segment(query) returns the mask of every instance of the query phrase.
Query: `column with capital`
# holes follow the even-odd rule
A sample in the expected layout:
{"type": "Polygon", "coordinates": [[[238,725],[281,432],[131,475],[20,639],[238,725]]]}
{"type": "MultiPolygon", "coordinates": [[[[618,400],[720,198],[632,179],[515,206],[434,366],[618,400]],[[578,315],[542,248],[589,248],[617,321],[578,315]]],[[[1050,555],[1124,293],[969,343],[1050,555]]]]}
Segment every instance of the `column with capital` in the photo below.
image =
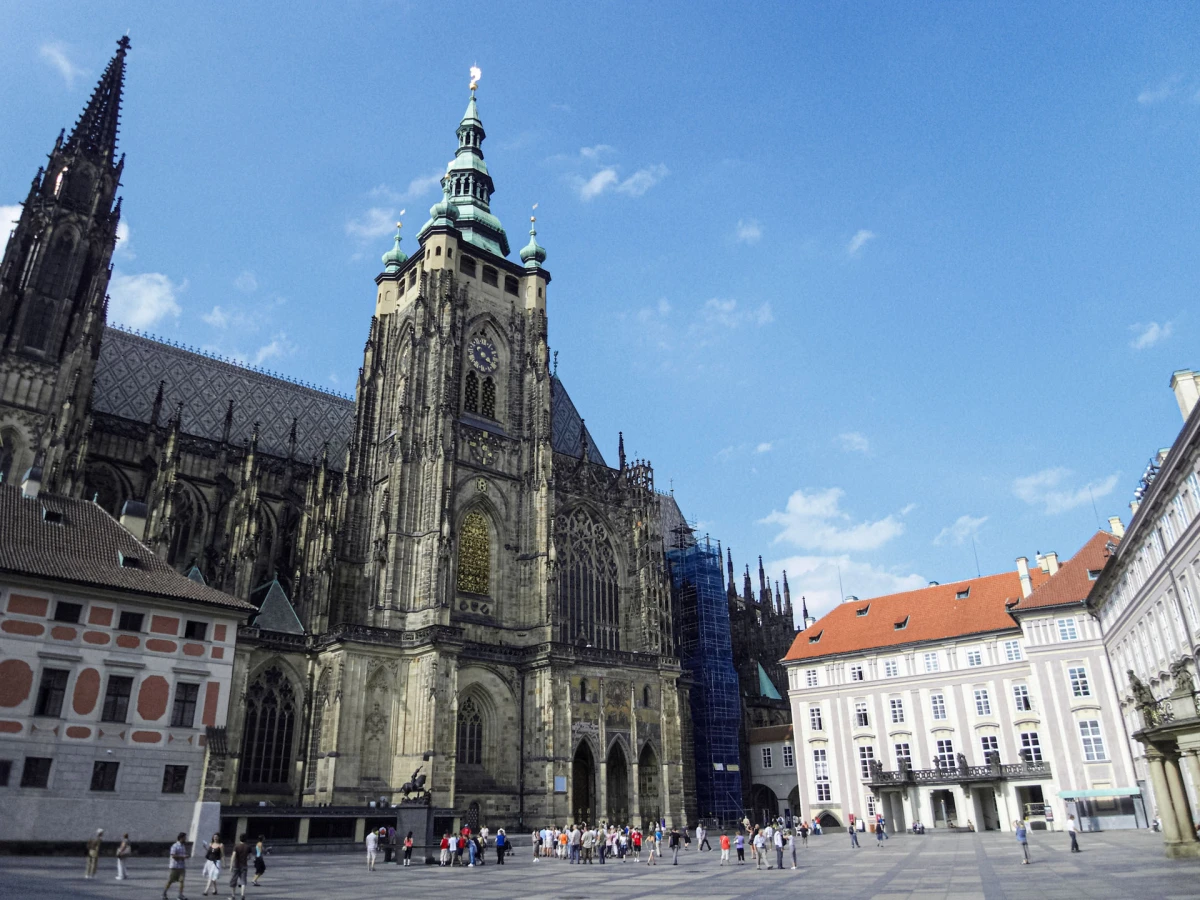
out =
{"type": "Polygon", "coordinates": [[[1161,820],[1165,840],[1169,845],[1180,841],[1178,821],[1173,806],[1166,775],[1163,754],[1151,747],[1146,747],[1146,755],[1149,766],[1151,782],[1157,807],[1157,814],[1161,820]]]}
{"type": "Polygon", "coordinates": [[[1197,842],[1186,791],[1179,766],[1178,757],[1167,756],[1164,760],[1164,767],[1172,805],[1179,832],[1178,840],[1182,843],[1193,843],[1197,842]]]}

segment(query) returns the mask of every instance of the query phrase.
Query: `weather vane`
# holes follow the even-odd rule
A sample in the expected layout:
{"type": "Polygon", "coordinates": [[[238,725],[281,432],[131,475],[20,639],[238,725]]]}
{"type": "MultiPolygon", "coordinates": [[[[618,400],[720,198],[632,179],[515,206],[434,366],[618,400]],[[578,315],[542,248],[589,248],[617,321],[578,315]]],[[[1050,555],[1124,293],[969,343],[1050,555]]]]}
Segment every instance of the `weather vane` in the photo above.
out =
{"type": "Polygon", "coordinates": [[[402,209],[399,213],[398,218],[396,225],[398,232],[402,227],[402,219],[406,212],[406,209],[402,209]]]}
{"type": "Polygon", "coordinates": [[[530,220],[532,224],[532,222],[536,222],[536,215],[534,214],[539,204],[535,202],[532,207],[530,220]]]}
{"type": "Polygon", "coordinates": [[[481,77],[481,69],[477,66],[474,65],[469,69],[471,78],[470,85],[470,89],[473,93],[477,89],[478,81],[481,77]]]}

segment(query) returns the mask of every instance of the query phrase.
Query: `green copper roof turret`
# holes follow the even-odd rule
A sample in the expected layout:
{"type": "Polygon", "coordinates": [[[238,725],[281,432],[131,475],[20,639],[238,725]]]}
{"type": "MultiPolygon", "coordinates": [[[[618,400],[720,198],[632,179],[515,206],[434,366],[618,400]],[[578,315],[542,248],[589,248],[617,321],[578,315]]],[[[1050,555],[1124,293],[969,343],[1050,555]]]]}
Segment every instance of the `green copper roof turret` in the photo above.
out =
{"type": "Polygon", "coordinates": [[[390,272],[395,272],[399,270],[403,263],[407,261],[408,257],[401,248],[401,223],[397,223],[397,230],[395,235],[393,248],[381,256],[385,267],[385,271],[390,272]]]}
{"type": "Polygon", "coordinates": [[[520,258],[525,264],[527,270],[538,270],[546,258],[546,250],[536,242],[536,216],[530,216],[531,225],[529,242],[520,252],[520,258]]]}

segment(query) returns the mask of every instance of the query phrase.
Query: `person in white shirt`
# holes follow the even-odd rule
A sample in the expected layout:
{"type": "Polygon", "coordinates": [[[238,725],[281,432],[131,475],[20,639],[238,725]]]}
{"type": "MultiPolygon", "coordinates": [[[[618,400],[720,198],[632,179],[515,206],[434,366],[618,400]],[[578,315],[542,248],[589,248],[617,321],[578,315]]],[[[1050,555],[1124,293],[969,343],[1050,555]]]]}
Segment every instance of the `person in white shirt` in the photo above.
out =
{"type": "Polygon", "coordinates": [[[784,844],[783,833],[781,829],[775,828],[773,835],[773,842],[776,854],[776,864],[773,868],[783,869],[783,850],[784,844]]]}
{"type": "Polygon", "coordinates": [[[368,871],[374,871],[378,848],[379,838],[377,832],[373,830],[366,835],[365,841],[368,871]]]}
{"type": "Polygon", "coordinates": [[[1077,836],[1078,828],[1074,815],[1069,815],[1066,825],[1066,829],[1070,838],[1070,852],[1076,853],[1081,852],[1078,845],[1077,836]]]}

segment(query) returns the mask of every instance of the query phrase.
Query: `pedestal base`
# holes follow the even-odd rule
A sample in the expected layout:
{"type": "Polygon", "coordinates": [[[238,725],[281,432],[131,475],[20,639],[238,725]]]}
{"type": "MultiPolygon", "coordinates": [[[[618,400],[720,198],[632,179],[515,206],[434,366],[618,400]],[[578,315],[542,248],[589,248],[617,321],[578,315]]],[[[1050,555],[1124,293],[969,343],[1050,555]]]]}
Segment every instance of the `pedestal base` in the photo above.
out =
{"type": "Polygon", "coordinates": [[[403,854],[403,842],[408,833],[412,831],[413,841],[412,864],[437,864],[440,853],[440,844],[443,831],[448,832],[453,829],[454,818],[452,810],[435,808],[424,802],[403,802],[395,809],[397,816],[396,828],[399,851],[398,857],[402,862],[403,854]]]}

